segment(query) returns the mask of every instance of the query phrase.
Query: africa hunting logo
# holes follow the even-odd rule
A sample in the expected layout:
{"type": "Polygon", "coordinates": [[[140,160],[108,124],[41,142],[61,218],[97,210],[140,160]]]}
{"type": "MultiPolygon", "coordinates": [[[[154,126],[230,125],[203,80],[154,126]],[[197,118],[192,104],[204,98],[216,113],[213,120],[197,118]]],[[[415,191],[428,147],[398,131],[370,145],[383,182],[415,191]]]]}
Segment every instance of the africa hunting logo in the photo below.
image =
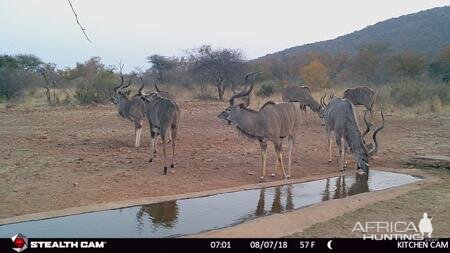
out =
{"type": "Polygon", "coordinates": [[[381,221],[371,222],[367,222],[363,223],[358,221],[353,228],[352,233],[358,233],[358,232],[363,234],[363,239],[382,240],[422,240],[427,237],[431,239],[432,231],[433,233],[432,221],[434,217],[428,219],[428,214],[425,212],[419,222],[418,226],[415,225],[414,222],[396,221],[398,222],[385,222],[381,221]]]}

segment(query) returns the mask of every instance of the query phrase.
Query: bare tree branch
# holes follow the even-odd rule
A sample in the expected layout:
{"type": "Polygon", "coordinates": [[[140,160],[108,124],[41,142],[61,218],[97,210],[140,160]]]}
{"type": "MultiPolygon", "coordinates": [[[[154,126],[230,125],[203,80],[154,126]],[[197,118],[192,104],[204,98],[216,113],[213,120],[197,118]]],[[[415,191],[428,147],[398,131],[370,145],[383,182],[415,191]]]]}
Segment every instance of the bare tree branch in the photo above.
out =
{"type": "Polygon", "coordinates": [[[76,12],[73,7],[73,6],[70,0],[68,0],[70,6],[74,14],[76,21],[83,33],[87,40],[87,41],[91,42],[91,41],[86,33],[86,29],[82,27],[82,26],[79,21],[78,16],[76,12]]]}

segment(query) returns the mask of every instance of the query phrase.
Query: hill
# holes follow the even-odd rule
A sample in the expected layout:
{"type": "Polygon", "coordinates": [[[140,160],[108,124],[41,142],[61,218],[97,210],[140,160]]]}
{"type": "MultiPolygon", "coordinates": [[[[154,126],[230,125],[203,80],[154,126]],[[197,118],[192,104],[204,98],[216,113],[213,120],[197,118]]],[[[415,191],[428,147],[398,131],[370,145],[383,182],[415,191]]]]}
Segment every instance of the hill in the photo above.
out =
{"type": "Polygon", "coordinates": [[[450,44],[450,6],[444,6],[422,11],[386,20],[367,27],[361,30],[333,39],[289,48],[282,51],[266,55],[257,60],[297,57],[309,52],[319,52],[334,53],[343,52],[353,54],[362,46],[370,44],[388,44],[391,51],[396,52],[410,50],[426,53],[435,53],[450,44]]]}

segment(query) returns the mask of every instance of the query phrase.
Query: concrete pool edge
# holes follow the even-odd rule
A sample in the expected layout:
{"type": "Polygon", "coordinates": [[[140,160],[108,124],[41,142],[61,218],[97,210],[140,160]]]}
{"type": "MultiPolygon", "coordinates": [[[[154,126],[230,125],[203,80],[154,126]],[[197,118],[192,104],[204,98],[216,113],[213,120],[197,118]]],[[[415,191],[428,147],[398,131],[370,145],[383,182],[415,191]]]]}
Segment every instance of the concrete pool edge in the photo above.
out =
{"type": "MultiPolygon", "coordinates": [[[[233,192],[245,190],[257,189],[265,187],[269,187],[306,182],[316,180],[344,175],[354,174],[355,170],[350,170],[345,172],[338,172],[329,174],[312,176],[288,180],[289,181],[282,180],[271,182],[251,184],[233,187],[196,192],[181,194],[152,197],[147,197],[136,199],[103,203],[96,204],[78,207],[74,207],[63,209],[28,214],[6,218],[0,219],[0,225],[3,225],[27,221],[38,220],[53,218],[86,213],[116,209],[149,204],[173,200],[195,198],[208,196],[217,194],[233,192]]],[[[378,170],[407,174],[411,174],[412,170],[402,171],[398,169],[374,168],[378,170]]]]}
{"type": "Polygon", "coordinates": [[[434,184],[439,182],[440,178],[436,177],[425,171],[416,169],[403,169],[377,168],[377,170],[406,174],[421,177],[423,180],[418,181],[382,190],[357,194],[346,198],[329,200],[298,209],[283,213],[275,214],[258,218],[230,227],[184,236],[187,238],[279,238],[302,232],[314,224],[326,221],[349,212],[357,210],[371,204],[378,202],[392,199],[422,187],[434,184]]]}

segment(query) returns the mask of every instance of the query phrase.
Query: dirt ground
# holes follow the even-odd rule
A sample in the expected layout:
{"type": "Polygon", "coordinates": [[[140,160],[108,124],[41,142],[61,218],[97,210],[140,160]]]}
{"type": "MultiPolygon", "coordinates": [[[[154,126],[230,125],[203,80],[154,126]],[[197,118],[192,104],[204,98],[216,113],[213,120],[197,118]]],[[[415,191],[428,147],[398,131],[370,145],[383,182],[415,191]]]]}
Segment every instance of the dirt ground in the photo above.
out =
{"type": "MultiPolygon", "coordinates": [[[[175,168],[166,175],[162,174],[163,163],[162,148],[158,149],[158,157],[148,164],[150,142],[147,123],[145,124],[139,150],[134,150],[134,130],[131,123],[117,116],[117,112],[113,106],[62,107],[50,108],[46,107],[30,109],[11,108],[0,114],[0,218],[98,203],[216,189],[255,183],[260,175],[261,161],[258,144],[238,136],[236,129],[215,117],[226,107],[226,103],[191,101],[179,102],[182,112],[181,125],[178,131],[175,168]]],[[[400,167],[403,159],[416,154],[437,154],[448,155],[450,151],[450,119],[445,117],[400,117],[398,113],[388,112],[386,119],[386,129],[379,133],[380,147],[378,155],[371,162],[371,166],[400,167]]],[[[293,166],[291,176],[295,178],[337,172],[338,158],[328,165],[325,131],[316,115],[307,115],[307,123],[303,124],[293,152],[293,166]]],[[[272,144],[268,150],[270,154],[266,173],[271,174],[275,163],[272,144]]],[[[274,178],[267,177],[267,181],[282,180],[281,175],[274,178]]],[[[284,143],[284,157],[287,164],[286,143],[284,143]]],[[[355,167],[350,157],[349,167],[354,171],[355,167]]]]}

